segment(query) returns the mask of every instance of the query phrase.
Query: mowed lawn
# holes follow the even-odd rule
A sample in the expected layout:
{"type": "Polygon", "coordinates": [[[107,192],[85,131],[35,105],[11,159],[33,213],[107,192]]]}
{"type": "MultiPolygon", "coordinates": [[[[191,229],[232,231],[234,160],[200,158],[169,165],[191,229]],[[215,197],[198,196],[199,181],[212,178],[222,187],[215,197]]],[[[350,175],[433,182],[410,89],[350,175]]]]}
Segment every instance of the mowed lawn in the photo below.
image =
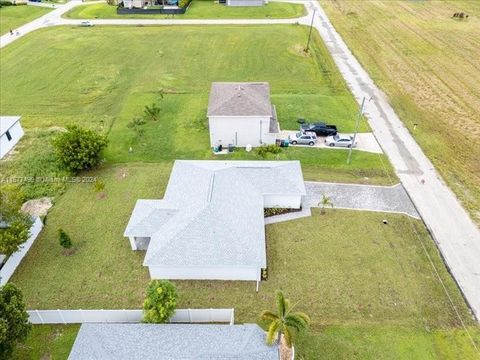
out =
{"type": "Polygon", "coordinates": [[[433,1],[354,1],[347,0],[330,1],[321,2],[334,25],[377,84],[386,92],[396,111],[449,185],[456,193],[477,223],[480,224],[480,25],[480,2],[467,0],[433,1]],[[456,20],[451,17],[455,12],[464,12],[470,16],[467,20],[456,20]]]}
{"type": "MultiPolygon", "coordinates": [[[[281,126],[286,129],[296,129],[298,117],[336,123],[341,131],[352,132],[358,107],[319,37],[314,34],[311,55],[306,56],[301,49],[308,36],[308,28],[296,25],[269,26],[163,27],[99,27],[91,28],[67,27],[39,30],[1,50],[0,63],[1,84],[0,114],[22,114],[22,124],[27,134],[22,150],[11,160],[0,163],[3,176],[44,176],[56,171],[53,158],[45,145],[63,127],[70,124],[78,124],[107,134],[110,142],[105,154],[109,163],[140,162],[171,162],[175,159],[212,159],[206,114],[211,81],[268,81],[271,86],[273,102],[276,106],[281,126]],[[126,125],[135,117],[142,115],[144,107],[156,102],[161,108],[161,120],[144,125],[145,135],[140,137],[126,125]],[[41,147],[44,161],[38,162],[37,147],[41,147]],[[22,67],[17,65],[17,58],[22,58],[22,67]],[[159,94],[161,89],[165,95],[162,100],[159,94]]],[[[302,161],[307,179],[392,184],[397,180],[385,155],[355,152],[351,166],[346,165],[347,151],[289,148],[278,159],[298,159],[302,161]]],[[[48,185],[37,185],[32,191],[29,183],[27,192],[32,196],[55,195],[48,185]]],[[[229,157],[236,159],[251,158],[255,155],[239,151],[229,157]]],[[[369,131],[368,125],[362,120],[360,130],[369,131]]]]}
{"type": "MultiPolygon", "coordinates": [[[[424,359],[451,358],[474,359],[475,353],[460,325],[422,247],[426,248],[463,318],[474,334],[480,334],[472,321],[461,295],[443,264],[435,246],[421,222],[402,215],[332,210],[323,216],[315,211],[312,217],[266,227],[269,279],[261,284],[257,294],[254,282],[177,281],[180,308],[235,307],[236,322],[257,322],[260,311],[274,307],[274,290],[282,288],[293,301],[300,300],[297,310],[306,311],[313,319],[311,332],[298,344],[299,355],[307,359],[329,358],[424,359]],[[387,219],[389,224],[384,226],[382,219],[387,219]]],[[[46,226],[11,280],[23,290],[28,308],[50,309],[65,308],[140,308],[149,278],[147,269],[142,266],[144,252],[133,252],[122,234],[137,198],[162,197],[171,167],[157,164],[118,164],[90,174],[105,182],[106,187],[103,193],[95,192],[91,183],[70,185],[65,194],[59,198],[47,217],[46,226]],[[58,243],[57,228],[62,228],[73,238],[74,253],[66,256],[58,243]]],[[[56,336],[48,335],[52,330],[40,328],[33,334],[46,337],[44,348],[46,352],[58,351],[52,343],[56,336]]]]}
{"type": "Polygon", "coordinates": [[[80,6],[69,11],[64,16],[68,18],[81,19],[91,19],[98,18],[102,19],[121,18],[160,18],[199,19],[203,18],[208,19],[213,19],[217,18],[222,19],[251,18],[293,18],[302,16],[306,14],[306,9],[302,4],[271,2],[261,7],[228,7],[212,0],[193,0],[186,13],[177,15],[155,14],[144,15],[138,14],[121,15],[117,14],[117,7],[109,5],[105,3],[80,6]]]}
{"type": "Polygon", "coordinates": [[[18,6],[4,6],[0,7],[0,35],[7,34],[11,29],[15,32],[16,28],[29,22],[51,11],[51,9],[33,6],[20,5],[18,6]]]}

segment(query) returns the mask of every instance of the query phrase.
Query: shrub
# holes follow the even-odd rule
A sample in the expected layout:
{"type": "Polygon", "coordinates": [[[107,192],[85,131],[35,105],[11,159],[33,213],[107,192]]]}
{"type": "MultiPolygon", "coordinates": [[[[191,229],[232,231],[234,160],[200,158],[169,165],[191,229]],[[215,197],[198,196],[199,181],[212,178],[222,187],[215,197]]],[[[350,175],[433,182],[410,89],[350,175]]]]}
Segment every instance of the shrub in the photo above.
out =
{"type": "Polygon", "coordinates": [[[255,149],[256,154],[262,157],[262,158],[266,158],[268,154],[279,154],[282,150],[282,149],[274,144],[270,144],[272,145],[263,145],[255,149]]]}
{"type": "Polygon", "coordinates": [[[83,170],[90,169],[99,165],[101,161],[101,151],[107,146],[108,142],[105,136],[98,134],[91,130],[81,128],[76,125],[67,127],[67,131],[59,135],[53,139],[52,143],[55,149],[57,157],[66,169],[73,172],[77,172],[83,170]]]}
{"type": "Polygon", "coordinates": [[[105,182],[102,181],[97,179],[94,183],[93,188],[94,186],[94,191],[97,192],[103,191],[105,188],[105,182]]]}
{"type": "Polygon", "coordinates": [[[28,320],[28,315],[25,308],[25,304],[23,300],[23,295],[19,289],[12,283],[8,283],[0,288],[0,359],[10,359],[13,351],[16,344],[25,340],[32,327],[28,320]]]}
{"type": "Polygon", "coordinates": [[[144,315],[144,322],[149,323],[165,323],[172,317],[175,311],[177,299],[177,294],[175,286],[169,280],[151,280],[148,286],[146,298],[143,305],[144,315]]]}
{"type": "Polygon", "coordinates": [[[160,119],[160,115],[161,109],[157,104],[153,103],[152,104],[151,106],[145,106],[144,111],[144,115],[146,119],[150,120],[157,121],[160,119]]]}
{"type": "Polygon", "coordinates": [[[180,0],[178,4],[178,6],[182,8],[186,8],[190,3],[193,0],[180,0]]]}
{"type": "Polygon", "coordinates": [[[62,229],[60,229],[58,230],[59,236],[59,242],[62,247],[66,249],[68,249],[72,247],[72,243],[71,239],[67,233],[62,229]]]}

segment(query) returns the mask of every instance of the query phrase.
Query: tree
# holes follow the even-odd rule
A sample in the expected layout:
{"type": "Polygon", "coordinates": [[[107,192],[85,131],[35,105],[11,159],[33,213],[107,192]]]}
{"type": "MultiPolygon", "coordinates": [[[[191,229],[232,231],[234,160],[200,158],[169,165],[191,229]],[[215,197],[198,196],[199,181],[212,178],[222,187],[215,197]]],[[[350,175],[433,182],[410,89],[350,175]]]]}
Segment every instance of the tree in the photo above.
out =
{"type": "Polygon", "coordinates": [[[144,135],[145,131],[141,126],[145,124],[146,123],[144,119],[140,117],[136,116],[127,124],[127,127],[134,130],[137,134],[140,138],[141,137],[144,135]]]}
{"type": "Polygon", "coordinates": [[[9,256],[18,250],[18,249],[29,237],[29,230],[32,224],[31,218],[27,215],[21,212],[21,208],[24,197],[23,193],[18,187],[10,185],[0,186],[0,253],[9,256]]]}
{"type": "Polygon", "coordinates": [[[60,229],[58,230],[59,236],[59,242],[62,247],[66,249],[68,249],[72,247],[72,243],[71,239],[67,233],[62,229],[60,229]]]}
{"type": "Polygon", "coordinates": [[[322,194],[322,198],[318,204],[319,207],[320,205],[320,212],[323,216],[326,212],[326,207],[329,206],[333,209],[334,205],[330,198],[328,197],[324,194],[322,194]]]}
{"type": "Polygon", "coordinates": [[[0,221],[7,221],[19,213],[23,202],[25,198],[23,191],[17,186],[8,184],[0,186],[0,221]]]}
{"type": "Polygon", "coordinates": [[[28,314],[26,311],[22,293],[13,283],[8,283],[0,288],[0,358],[5,359],[9,359],[16,344],[25,340],[31,329],[31,325],[28,321],[28,314]]]}
{"type": "Polygon", "coordinates": [[[98,134],[91,130],[81,128],[81,127],[74,125],[67,127],[67,131],[54,138],[52,142],[57,156],[59,160],[66,169],[73,172],[77,172],[81,170],[90,169],[100,164],[101,160],[101,151],[107,146],[108,142],[105,136],[98,134]]]}
{"type": "Polygon", "coordinates": [[[283,334],[283,336],[288,347],[292,347],[294,343],[294,338],[297,334],[306,330],[310,322],[309,316],[301,312],[292,312],[292,311],[296,304],[291,306],[290,301],[284,297],[283,291],[276,291],[276,299],[278,315],[270,311],[264,311],[261,315],[262,320],[270,322],[267,335],[267,344],[272,345],[275,341],[279,342],[283,334]]]}
{"type": "Polygon", "coordinates": [[[147,295],[143,305],[144,315],[144,322],[149,323],[166,323],[173,315],[175,311],[177,299],[177,294],[175,286],[169,280],[151,280],[147,288],[147,295]]]}
{"type": "Polygon", "coordinates": [[[23,243],[27,241],[30,235],[30,228],[32,224],[32,220],[26,215],[20,215],[20,213],[17,217],[9,221],[6,227],[0,229],[0,253],[9,256],[16,252],[23,243]]]}
{"type": "MultiPolygon", "coordinates": [[[[155,121],[157,121],[160,119],[160,115],[161,109],[157,104],[153,103],[152,104],[151,106],[145,106],[144,111],[144,115],[147,119],[155,121]]],[[[162,92],[162,96],[163,98],[163,94],[162,92]]]]}

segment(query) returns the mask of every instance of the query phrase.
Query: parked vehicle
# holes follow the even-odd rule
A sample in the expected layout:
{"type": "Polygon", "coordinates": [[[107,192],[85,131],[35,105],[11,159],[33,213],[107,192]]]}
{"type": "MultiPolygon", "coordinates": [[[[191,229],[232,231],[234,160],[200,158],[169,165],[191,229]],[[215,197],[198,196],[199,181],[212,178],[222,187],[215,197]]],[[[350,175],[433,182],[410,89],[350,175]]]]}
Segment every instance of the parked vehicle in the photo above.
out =
{"type": "Polygon", "coordinates": [[[325,136],[336,135],[337,133],[337,127],[334,125],[329,125],[323,122],[315,122],[317,123],[312,123],[302,124],[301,126],[301,130],[304,131],[310,131],[315,132],[317,136],[325,136]]]}
{"type": "Polygon", "coordinates": [[[88,20],[84,21],[83,20],[80,24],[81,27],[90,27],[94,26],[92,22],[88,20]]]}
{"type": "Polygon", "coordinates": [[[317,139],[316,133],[312,132],[303,132],[301,131],[291,136],[289,136],[289,142],[293,145],[299,144],[312,146],[316,143],[317,139]]]}
{"type": "MultiPolygon", "coordinates": [[[[333,147],[351,147],[353,142],[353,137],[349,135],[345,135],[337,134],[336,135],[328,136],[325,140],[325,142],[328,146],[333,147]]],[[[352,145],[355,146],[356,144],[352,145]]]]}

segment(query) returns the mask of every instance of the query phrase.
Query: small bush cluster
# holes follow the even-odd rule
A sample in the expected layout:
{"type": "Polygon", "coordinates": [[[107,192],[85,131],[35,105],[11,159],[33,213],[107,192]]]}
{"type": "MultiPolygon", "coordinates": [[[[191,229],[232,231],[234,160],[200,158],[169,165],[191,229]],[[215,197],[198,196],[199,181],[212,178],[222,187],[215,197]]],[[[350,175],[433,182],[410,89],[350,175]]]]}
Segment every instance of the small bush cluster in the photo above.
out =
{"type": "Polygon", "coordinates": [[[267,154],[273,154],[275,155],[281,153],[282,149],[278,146],[274,144],[270,144],[272,145],[263,145],[259,147],[256,148],[255,151],[257,155],[263,158],[265,158],[269,155],[267,154]]]}
{"type": "Polygon", "coordinates": [[[173,315],[175,311],[177,302],[177,294],[175,286],[169,280],[151,280],[147,288],[147,295],[143,305],[144,315],[144,322],[149,323],[166,323],[173,315]]]}
{"type": "Polygon", "coordinates": [[[67,233],[62,229],[60,229],[58,230],[59,236],[59,242],[62,247],[66,249],[70,249],[72,246],[73,245],[71,239],[67,233]]]}
{"type": "Polygon", "coordinates": [[[76,174],[79,171],[93,168],[97,166],[102,162],[101,153],[108,143],[106,137],[91,130],[85,129],[75,125],[67,127],[67,131],[59,135],[53,139],[52,143],[55,149],[56,156],[62,165],[68,170],[76,174]]]}

